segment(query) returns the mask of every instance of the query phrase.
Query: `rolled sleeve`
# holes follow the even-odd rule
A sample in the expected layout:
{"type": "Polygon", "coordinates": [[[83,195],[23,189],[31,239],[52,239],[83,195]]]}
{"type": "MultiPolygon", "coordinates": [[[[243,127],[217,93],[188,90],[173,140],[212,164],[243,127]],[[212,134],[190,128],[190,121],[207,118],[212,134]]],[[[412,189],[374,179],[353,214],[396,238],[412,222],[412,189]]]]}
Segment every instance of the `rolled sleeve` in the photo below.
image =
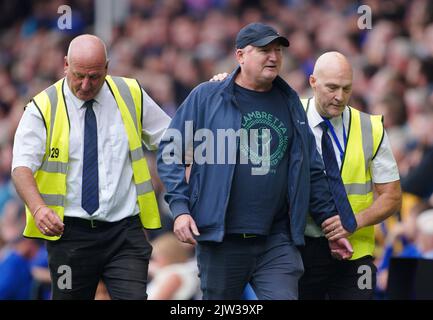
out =
{"type": "Polygon", "coordinates": [[[164,134],[170,123],[171,119],[155,102],[144,90],[142,90],[143,96],[143,105],[142,128],[142,138],[144,143],[149,150],[156,150],[164,134]]]}
{"type": "Polygon", "coordinates": [[[385,131],[384,135],[383,140],[376,155],[372,161],[371,166],[372,179],[374,183],[387,183],[399,180],[400,178],[398,170],[397,164],[393,155],[390,143],[387,135],[385,131]]]}
{"type": "Polygon", "coordinates": [[[40,167],[45,153],[46,143],[46,129],[41,115],[36,106],[32,103],[30,103],[23,114],[15,134],[13,150],[12,171],[16,168],[22,166],[30,168],[34,174],[40,167]]]}

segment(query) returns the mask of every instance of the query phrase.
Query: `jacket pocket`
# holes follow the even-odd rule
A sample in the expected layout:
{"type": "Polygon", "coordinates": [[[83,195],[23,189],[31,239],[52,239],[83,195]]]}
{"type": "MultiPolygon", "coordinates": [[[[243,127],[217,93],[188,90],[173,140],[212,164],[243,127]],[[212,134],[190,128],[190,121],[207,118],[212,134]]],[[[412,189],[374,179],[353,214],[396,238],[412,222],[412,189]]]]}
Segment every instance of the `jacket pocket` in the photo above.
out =
{"type": "Polygon", "coordinates": [[[190,212],[193,213],[193,210],[196,204],[199,197],[200,189],[200,177],[199,173],[195,173],[190,181],[190,187],[189,206],[190,212]]]}

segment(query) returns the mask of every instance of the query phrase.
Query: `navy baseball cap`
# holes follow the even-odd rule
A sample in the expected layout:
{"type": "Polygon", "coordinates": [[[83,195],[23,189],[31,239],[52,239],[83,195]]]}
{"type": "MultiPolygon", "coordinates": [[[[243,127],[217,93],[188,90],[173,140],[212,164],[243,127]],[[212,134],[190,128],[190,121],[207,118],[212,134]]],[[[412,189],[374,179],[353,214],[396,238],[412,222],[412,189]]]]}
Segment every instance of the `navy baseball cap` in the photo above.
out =
{"type": "Polygon", "coordinates": [[[286,47],[288,47],[290,43],[289,43],[288,39],[282,36],[273,28],[267,25],[260,23],[251,23],[242,28],[237,35],[236,40],[236,48],[241,49],[249,45],[257,47],[262,47],[267,45],[273,41],[279,40],[280,44],[286,47]]]}

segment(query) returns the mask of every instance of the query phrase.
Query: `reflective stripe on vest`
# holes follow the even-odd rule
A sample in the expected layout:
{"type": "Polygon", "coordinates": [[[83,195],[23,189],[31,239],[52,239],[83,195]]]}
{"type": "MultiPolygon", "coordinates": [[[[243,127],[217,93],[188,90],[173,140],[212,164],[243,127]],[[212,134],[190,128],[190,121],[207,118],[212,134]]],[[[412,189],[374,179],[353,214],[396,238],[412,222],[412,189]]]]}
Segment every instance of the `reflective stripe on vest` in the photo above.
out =
{"type": "MultiPolygon", "coordinates": [[[[376,154],[382,140],[384,132],[382,121],[382,116],[369,115],[350,107],[350,126],[346,151],[346,156],[342,165],[341,173],[343,182],[344,182],[350,203],[354,212],[358,213],[371,206],[374,200],[373,193],[373,183],[371,175],[371,162],[376,154]]],[[[356,259],[369,255],[373,255],[375,246],[374,231],[374,225],[357,230],[349,239],[354,249],[352,260],[356,259]]]]}
{"type": "MultiPolygon", "coordinates": [[[[382,116],[371,115],[361,112],[356,109],[349,107],[350,114],[347,143],[341,170],[341,175],[348,197],[350,203],[355,214],[369,207],[373,202],[373,185],[370,168],[371,162],[378,150],[383,137],[384,131],[382,120],[382,116]]],[[[375,241],[374,238],[374,225],[357,230],[349,239],[354,249],[352,260],[368,255],[373,255],[375,241]]],[[[300,99],[306,111],[308,106],[308,99],[300,99]]]]}
{"type": "MultiPolygon", "coordinates": [[[[69,152],[69,123],[66,106],[63,97],[63,87],[65,84],[64,78],[34,97],[33,101],[42,116],[46,130],[46,149],[41,166],[35,173],[34,177],[43,201],[58,214],[61,219],[63,219],[66,193],[66,175],[68,170],[69,152]]],[[[39,231],[31,214],[26,206],[26,226],[23,234],[28,237],[39,238],[50,240],[56,240],[60,237],[50,237],[43,234],[39,231]]]]}
{"type": "MultiPolygon", "coordinates": [[[[69,152],[69,121],[63,93],[64,78],[36,96],[33,100],[42,115],[47,131],[47,137],[46,152],[40,168],[35,174],[35,179],[42,197],[47,205],[55,211],[63,221],[64,209],[64,204],[66,196],[66,175],[68,170],[69,152]]],[[[161,227],[159,211],[141,141],[142,121],[142,93],[141,88],[137,81],[133,79],[106,76],[106,81],[119,108],[128,138],[134,179],[137,192],[137,200],[140,211],[140,220],[145,228],[153,229],[161,227]]],[[[27,207],[26,210],[27,223],[24,235],[28,237],[43,238],[49,240],[56,240],[60,237],[49,237],[42,234],[36,226],[33,218],[27,207]]]]}
{"type": "Polygon", "coordinates": [[[131,161],[132,161],[133,174],[137,192],[137,199],[140,210],[140,218],[144,227],[150,229],[155,229],[161,227],[159,212],[155,194],[152,186],[151,177],[143,150],[142,135],[142,108],[143,100],[141,87],[136,80],[127,78],[106,76],[106,81],[112,92],[119,108],[128,137],[131,161]]]}

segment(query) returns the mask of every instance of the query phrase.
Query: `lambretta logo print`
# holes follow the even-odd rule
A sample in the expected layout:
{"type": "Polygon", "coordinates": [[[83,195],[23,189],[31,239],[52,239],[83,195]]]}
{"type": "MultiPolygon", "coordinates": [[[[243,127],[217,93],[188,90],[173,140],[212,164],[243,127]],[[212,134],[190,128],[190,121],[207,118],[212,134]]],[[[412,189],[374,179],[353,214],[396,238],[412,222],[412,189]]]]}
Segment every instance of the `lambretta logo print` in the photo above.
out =
{"type": "Polygon", "coordinates": [[[248,131],[254,130],[254,139],[250,140],[248,145],[241,142],[239,150],[246,158],[249,155],[251,163],[256,164],[261,160],[259,152],[270,155],[268,169],[270,173],[276,173],[276,167],[283,157],[287,149],[288,143],[287,129],[282,121],[273,115],[269,113],[261,111],[254,111],[243,116],[242,124],[242,128],[248,131]]]}

